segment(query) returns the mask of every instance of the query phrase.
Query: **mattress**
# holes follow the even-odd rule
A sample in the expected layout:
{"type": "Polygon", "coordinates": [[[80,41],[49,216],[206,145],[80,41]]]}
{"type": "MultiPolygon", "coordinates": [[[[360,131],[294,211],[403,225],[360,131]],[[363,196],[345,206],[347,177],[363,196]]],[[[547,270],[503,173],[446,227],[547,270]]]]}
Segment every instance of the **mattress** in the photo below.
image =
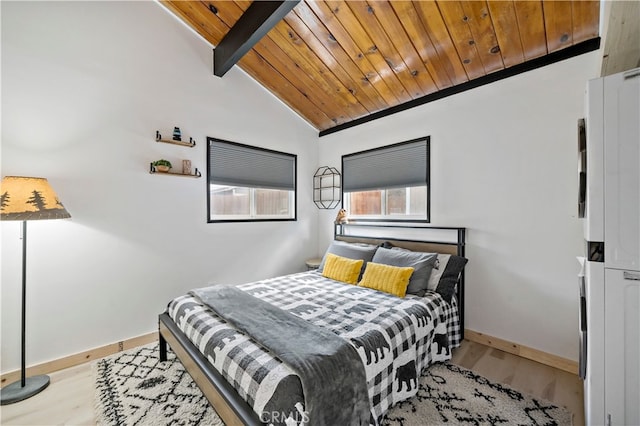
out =
{"type": "MultiPolygon", "coordinates": [[[[343,283],[326,278],[314,270],[239,285],[238,288],[312,323],[330,330],[351,343],[357,351],[364,365],[371,410],[371,425],[378,425],[391,406],[416,394],[418,378],[425,367],[434,362],[450,359],[451,349],[460,345],[460,329],[456,299],[449,304],[437,293],[429,292],[423,297],[408,295],[402,299],[386,293],[343,283]]],[[[177,326],[239,394],[266,423],[285,424],[274,420],[273,409],[284,405],[294,407],[300,415],[290,416],[286,424],[302,424],[305,420],[304,397],[299,377],[275,355],[229,325],[192,294],[187,294],[172,300],[166,310],[177,326]]]]}

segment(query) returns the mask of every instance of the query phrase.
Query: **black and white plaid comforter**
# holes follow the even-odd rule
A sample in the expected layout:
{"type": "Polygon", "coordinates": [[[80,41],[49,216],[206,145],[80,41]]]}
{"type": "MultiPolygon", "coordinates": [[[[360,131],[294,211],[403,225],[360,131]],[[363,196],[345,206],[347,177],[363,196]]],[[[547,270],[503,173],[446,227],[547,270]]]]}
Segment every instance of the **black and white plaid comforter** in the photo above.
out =
{"type": "MultiPolygon", "coordinates": [[[[456,303],[449,304],[437,293],[429,292],[422,298],[409,295],[403,299],[384,293],[339,282],[322,277],[316,270],[240,285],[239,288],[303,319],[328,329],[350,341],[360,355],[365,368],[372,414],[371,423],[378,424],[391,405],[417,394],[417,381],[423,369],[433,362],[450,359],[450,349],[460,344],[460,330],[456,303]]],[[[175,323],[249,404],[262,417],[276,391],[287,388],[292,393],[292,385],[300,386],[295,373],[268,351],[237,331],[203,305],[194,296],[186,295],[170,301],[167,311],[175,323]]],[[[293,391],[293,398],[300,413],[304,411],[302,388],[293,391]]]]}

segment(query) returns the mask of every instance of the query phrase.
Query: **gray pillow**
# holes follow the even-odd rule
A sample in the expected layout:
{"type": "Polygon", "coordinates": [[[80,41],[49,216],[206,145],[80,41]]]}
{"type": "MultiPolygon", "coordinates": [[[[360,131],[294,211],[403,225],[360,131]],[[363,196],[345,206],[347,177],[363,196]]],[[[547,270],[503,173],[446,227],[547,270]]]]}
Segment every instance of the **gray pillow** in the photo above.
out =
{"type": "Polygon", "coordinates": [[[455,294],[457,284],[461,274],[468,260],[466,258],[454,255],[442,254],[438,254],[436,264],[433,269],[429,282],[429,289],[431,289],[442,295],[445,300],[450,303],[453,295],[455,294]]]}
{"type": "Polygon", "coordinates": [[[414,271],[410,278],[406,293],[417,295],[423,297],[428,287],[429,278],[437,257],[437,253],[432,253],[416,252],[404,249],[395,248],[391,249],[380,247],[375,253],[371,262],[401,267],[413,267],[414,271]]]}
{"type": "Polygon", "coordinates": [[[335,240],[333,240],[326,252],[318,268],[318,272],[322,273],[326,259],[326,254],[331,253],[335,255],[352,259],[360,259],[364,260],[361,271],[361,275],[365,268],[368,261],[371,261],[375,253],[378,246],[369,244],[359,243],[351,243],[335,240]]]}

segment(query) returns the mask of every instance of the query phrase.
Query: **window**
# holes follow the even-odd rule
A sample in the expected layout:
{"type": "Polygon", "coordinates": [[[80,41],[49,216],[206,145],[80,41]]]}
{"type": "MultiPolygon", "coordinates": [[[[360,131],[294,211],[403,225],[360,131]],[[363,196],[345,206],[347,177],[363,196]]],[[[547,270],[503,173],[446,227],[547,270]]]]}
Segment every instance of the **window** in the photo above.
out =
{"type": "Polygon", "coordinates": [[[294,155],[207,137],[208,145],[208,162],[207,166],[208,184],[207,190],[208,210],[208,222],[235,221],[296,220],[296,175],[297,157],[294,155]]]}
{"type": "Polygon", "coordinates": [[[430,199],[429,176],[429,137],[423,138],[342,156],[343,188],[343,206],[348,212],[349,218],[353,220],[396,221],[429,221],[430,199]]]}

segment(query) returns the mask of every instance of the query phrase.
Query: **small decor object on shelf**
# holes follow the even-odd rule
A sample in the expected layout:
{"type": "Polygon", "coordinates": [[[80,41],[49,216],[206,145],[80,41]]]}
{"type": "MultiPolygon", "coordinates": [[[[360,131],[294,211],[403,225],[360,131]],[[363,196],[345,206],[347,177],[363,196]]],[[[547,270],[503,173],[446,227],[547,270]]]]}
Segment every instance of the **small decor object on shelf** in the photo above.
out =
{"type": "Polygon", "coordinates": [[[344,209],[340,209],[337,214],[335,221],[335,224],[341,225],[343,224],[347,224],[348,222],[348,215],[346,210],[344,209]]]}
{"type": "Polygon", "coordinates": [[[168,172],[172,167],[172,165],[170,161],[163,159],[159,159],[161,160],[154,161],[152,164],[155,169],[159,172],[168,172]]]}
{"type": "Polygon", "coordinates": [[[181,132],[179,127],[174,127],[173,134],[173,140],[176,141],[181,141],[181,132]]]}
{"type": "Polygon", "coordinates": [[[192,174],[192,169],[191,162],[192,161],[184,159],[186,160],[182,160],[182,173],[188,175],[192,174]]]}

